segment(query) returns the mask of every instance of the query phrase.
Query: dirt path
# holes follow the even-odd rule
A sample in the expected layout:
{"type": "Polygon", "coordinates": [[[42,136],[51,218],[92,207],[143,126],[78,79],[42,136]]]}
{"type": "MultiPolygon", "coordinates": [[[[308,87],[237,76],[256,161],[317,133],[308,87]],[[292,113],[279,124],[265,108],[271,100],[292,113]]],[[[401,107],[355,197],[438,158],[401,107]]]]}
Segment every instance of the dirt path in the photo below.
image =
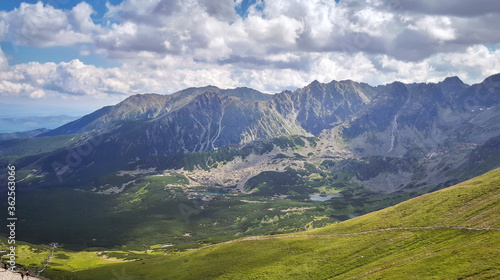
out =
{"type": "MultiPolygon", "coordinates": [[[[0,268],[0,280],[20,280],[22,279],[20,274],[19,273],[15,273],[8,271],[2,268],[0,268]]],[[[25,275],[24,280],[40,280],[42,279],[38,278],[31,276],[28,279],[25,275]]]]}
{"type": "Polygon", "coordinates": [[[341,237],[359,235],[374,233],[387,231],[398,230],[414,230],[418,229],[422,230],[434,230],[451,229],[471,231],[500,231],[500,228],[475,228],[456,226],[429,226],[425,227],[398,227],[386,228],[374,230],[360,232],[340,234],[315,235],[314,234],[302,235],[297,235],[275,236],[265,236],[247,237],[242,239],[242,241],[253,240],[283,239],[287,238],[306,237],[341,237]]]}
{"type": "Polygon", "coordinates": [[[456,226],[428,226],[424,227],[399,227],[385,228],[367,231],[357,232],[353,233],[335,234],[317,235],[311,234],[274,236],[255,236],[218,243],[205,246],[193,250],[203,250],[203,249],[215,246],[245,241],[263,240],[276,239],[286,239],[290,238],[311,237],[309,238],[317,237],[342,237],[360,235],[380,232],[396,230],[435,230],[450,229],[472,231],[499,231],[500,233],[500,228],[476,228],[456,226]]]}

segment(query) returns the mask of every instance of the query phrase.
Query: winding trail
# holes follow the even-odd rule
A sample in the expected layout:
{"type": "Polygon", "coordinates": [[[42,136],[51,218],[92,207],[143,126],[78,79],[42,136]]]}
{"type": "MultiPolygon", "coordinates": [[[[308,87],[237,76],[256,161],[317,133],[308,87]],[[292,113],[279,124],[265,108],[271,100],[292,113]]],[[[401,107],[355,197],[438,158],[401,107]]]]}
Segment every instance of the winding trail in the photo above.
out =
{"type": "Polygon", "coordinates": [[[311,234],[297,235],[275,236],[263,236],[247,237],[240,240],[242,241],[257,240],[280,239],[292,238],[301,237],[342,237],[360,235],[387,231],[400,230],[437,230],[450,229],[472,231],[500,231],[500,228],[476,228],[456,226],[427,226],[425,227],[399,227],[385,228],[373,230],[352,233],[336,234],[317,235],[311,234]]]}
{"type": "Polygon", "coordinates": [[[39,271],[38,270],[38,275],[44,271],[50,263],[53,257],[54,252],[55,248],[59,247],[58,246],[57,243],[52,243],[51,246],[52,247],[50,255],[47,257],[46,262],[43,268],[39,271]]]}
{"type": "Polygon", "coordinates": [[[477,231],[496,231],[500,232],[500,228],[477,228],[473,227],[453,226],[417,226],[415,227],[396,227],[384,228],[366,231],[350,233],[336,234],[317,234],[319,235],[312,234],[290,235],[264,236],[252,236],[220,243],[213,244],[205,246],[195,249],[196,250],[200,250],[211,247],[220,245],[236,243],[236,242],[249,241],[261,240],[280,239],[301,238],[306,237],[310,238],[335,237],[343,237],[375,233],[388,231],[403,230],[437,230],[450,229],[454,230],[477,231]]]}

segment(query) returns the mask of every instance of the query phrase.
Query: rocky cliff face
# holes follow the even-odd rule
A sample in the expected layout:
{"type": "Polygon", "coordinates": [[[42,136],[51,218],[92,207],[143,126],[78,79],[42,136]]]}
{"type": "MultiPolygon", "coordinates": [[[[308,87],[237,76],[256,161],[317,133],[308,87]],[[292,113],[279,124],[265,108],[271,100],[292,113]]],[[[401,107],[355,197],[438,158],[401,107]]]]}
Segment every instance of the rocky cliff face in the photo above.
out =
{"type": "Polygon", "coordinates": [[[113,106],[108,106],[96,111],[77,120],[69,123],[39,136],[52,136],[68,134],[82,133],[98,129],[104,129],[109,125],[116,122],[131,120],[150,119],[166,115],[187,105],[198,96],[207,92],[219,93],[225,96],[234,96],[246,100],[253,100],[260,101],[269,100],[273,96],[248,88],[220,89],[214,86],[208,86],[197,88],[189,88],[175,93],[171,95],[163,95],[150,93],[148,94],[139,94],[131,96],[118,104],[113,106]]]}
{"type": "Polygon", "coordinates": [[[365,107],[377,93],[375,89],[366,84],[363,84],[350,81],[343,81],[339,82],[335,81],[325,84],[315,81],[305,87],[292,92],[286,91],[276,95],[272,102],[277,111],[292,123],[298,124],[308,132],[316,135],[325,129],[331,128],[341,123],[365,107]]]}
{"type": "MultiPolygon", "coordinates": [[[[453,143],[457,144],[462,143],[464,139],[457,135],[462,135],[466,127],[485,130],[488,126],[493,134],[500,132],[495,130],[495,125],[488,123],[488,117],[495,117],[495,106],[500,105],[500,88],[491,83],[491,77],[482,83],[469,87],[456,78],[449,78],[439,84],[414,84],[406,85],[399,83],[387,85],[365,110],[356,115],[353,119],[337,127],[335,133],[341,133],[344,138],[353,144],[352,148],[364,149],[368,153],[389,156],[404,156],[418,148],[422,152],[429,153],[436,149],[446,148],[455,149],[453,143]],[[474,102],[474,106],[469,105],[474,102]]],[[[472,133],[465,133],[473,138],[472,133]]],[[[480,135],[484,135],[484,130],[480,135]]]]}
{"type": "Polygon", "coordinates": [[[275,112],[264,102],[243,100],[239,98],[225,96],[215,93],[206,92],[198,96],[187,105],[175,111],[153,120],[142,126],[134,142],[151,147],[150,153],[164,155],[206,151],[226,145],[236,145],[250,142],[257,139],[270,138],[286,135],[304,133],[300,128],[286,123],[283,117],[275,112]]]}
{"type": "Polygon", "coordinates": [[[500,165],[500,161],[492,159],[492,155],[497,155],[500,149],[492,144],[500,134],[499,116],[500,100],[500,87],[497,82],[498,75],[487,78],[484,82],[470,86],[463,84],[457,77],[449,78],[438,84],[408,84],[394,83],[380,88],[380,93],[362,110],[355,114],[353,118],[332,129],[322,131],[321,138],[325,141],[334,141],[341,142],[343,148],[349,150],[358,158],[380,157],[401,159],[399,166],[394,166],[371,177],[358,178],[363,184],[368,185],[391,182],[391,176],[398,175],[398,188],[392,190],[402,189],[431,184],[437,185],[449,183],[467,173],[469,177],[476,176],[500,165]],[[483,154],[481,162],[485,167],[473,172],[471,155],[483,154]],[[408,166],[412,166],[409,173],[408,166]]]}

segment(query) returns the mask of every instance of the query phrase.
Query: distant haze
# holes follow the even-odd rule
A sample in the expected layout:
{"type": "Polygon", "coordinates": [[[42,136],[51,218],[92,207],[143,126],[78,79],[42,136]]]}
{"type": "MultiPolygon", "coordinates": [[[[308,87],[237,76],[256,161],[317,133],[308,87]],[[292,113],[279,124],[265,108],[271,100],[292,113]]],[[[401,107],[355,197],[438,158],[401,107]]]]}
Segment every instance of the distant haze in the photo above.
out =
{"type": "Polygon", "coordinates": [[[52,116],[42,117],[36,116],[30,117],[8,118],[0,118],[0,133],[17,132],[21,132],[41,128],[53,129],[74,120],[79,117],[75,117],[62,115],[60,116],[52,116]]]}

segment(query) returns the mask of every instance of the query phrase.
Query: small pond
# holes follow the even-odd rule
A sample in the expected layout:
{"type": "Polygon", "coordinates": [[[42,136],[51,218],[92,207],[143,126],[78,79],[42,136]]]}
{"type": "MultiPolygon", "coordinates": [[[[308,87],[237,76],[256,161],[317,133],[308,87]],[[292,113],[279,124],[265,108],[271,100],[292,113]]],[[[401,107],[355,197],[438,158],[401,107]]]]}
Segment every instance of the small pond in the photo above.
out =
{"type": "Polygon", "coordinates": [[[342,195],[338,193],[334,193],[336,194],[318,194],[310,195],[309,199],[312,201],[317,202],[322,202],[330,200],[331,198],[338,197],[342,197],[342,195]]]}

